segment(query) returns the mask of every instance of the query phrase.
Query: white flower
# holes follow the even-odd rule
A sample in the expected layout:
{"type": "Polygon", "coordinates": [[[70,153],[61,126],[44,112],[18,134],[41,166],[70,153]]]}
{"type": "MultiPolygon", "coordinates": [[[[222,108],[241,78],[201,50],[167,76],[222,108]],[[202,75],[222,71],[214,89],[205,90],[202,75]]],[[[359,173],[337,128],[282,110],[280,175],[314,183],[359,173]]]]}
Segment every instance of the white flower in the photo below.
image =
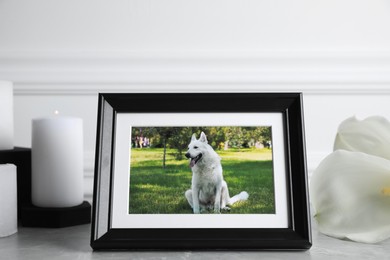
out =
{"type": "Polygon", "coordinates": [[[349,118],[340,124],[334,144],[334,152],[324,159],[314,172],[310,182],[311,199],[319,229],[322,233],[339,238],[368,243],[375,243],[390,237],[390,122],[383,117],[375,116],[359,121],[355,117],[349,118]]]}
{"type": "Polygon", "coordinates": [[[348,239],[359,242],[370,243],[375,243],[390,237],[390,160],[364,153],[339,150],[334,152],[324,159],[314,173],[310,182],[312,204],[314,208],[315,212],[314,216],[318,223],[319,231],[327,235],[342,239],[348,239]]]}
{"type": "Polygon", "coordinates": [[[362,152],[382,157],[390,160],[390,122],[383,117],[375,116],[373,117],[369,117],[364,120],[360,121],[353,117],[347,119],[340,124],[334,145],[334,150],[343,149],[345,150],[362,152]]]}

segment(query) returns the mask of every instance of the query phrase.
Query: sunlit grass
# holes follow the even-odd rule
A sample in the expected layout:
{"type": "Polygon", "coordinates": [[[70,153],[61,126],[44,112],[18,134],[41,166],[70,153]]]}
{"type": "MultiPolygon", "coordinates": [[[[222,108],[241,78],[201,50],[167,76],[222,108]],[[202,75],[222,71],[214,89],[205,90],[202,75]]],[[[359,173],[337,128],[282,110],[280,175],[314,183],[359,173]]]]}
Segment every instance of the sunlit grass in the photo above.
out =
{"type": "MultiPolygon", "coordinates": [[[[130,185],[130,197],[129,214],[190,214],[192,211],[184,195],[185,191],[190,189],[192,173],[187,160],[176,160],[174,154],[175,150],[167,150],[166,170],[162,168],[162,163],[163,149],[131,149],[131,156],[130,185]]],[[[222,159],[223,172],[224,178],[228,184],[230,196],[233,196],[244,190],[249,193],[249,198],[247,201],[238,203],[233,206],[229,214],[263,214],[275,212],[273,172],[272,159],[272,151],[268,149],[242,149],[234,151],[218,151],[222,159]]]]}

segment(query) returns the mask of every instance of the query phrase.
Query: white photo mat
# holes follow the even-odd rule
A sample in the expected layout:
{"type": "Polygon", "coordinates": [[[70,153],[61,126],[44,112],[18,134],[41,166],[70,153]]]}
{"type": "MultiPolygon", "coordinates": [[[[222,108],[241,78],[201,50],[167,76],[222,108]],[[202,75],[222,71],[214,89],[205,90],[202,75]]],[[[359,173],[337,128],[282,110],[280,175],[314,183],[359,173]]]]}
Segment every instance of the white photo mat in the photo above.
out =
{"type": "MultiPolygon", "coordinates": [[[[117,228],[287,228],[289,225],[286,170],[286,156],[285,137],[282,113],[118,113],[116,119],[114,149],[114,164],[112,189],[111,228],[117,228]],[[130,169],[131,147],[131,126],[156,127],[227,126],[272,126],[272,132],[273,169],[274,179],[275,214],[129,214],[130,181],[131,175],[130,169]]],[[[189,189],[192,183],[187,183],[189,189]]],[[[190,175],[192,170],[188,169],[190,175]]],[[[185,190],[183,190],[183,200],[184,196],[185,190]]],[[[191,135],[187,139],[190,141],[191,135]]]]}

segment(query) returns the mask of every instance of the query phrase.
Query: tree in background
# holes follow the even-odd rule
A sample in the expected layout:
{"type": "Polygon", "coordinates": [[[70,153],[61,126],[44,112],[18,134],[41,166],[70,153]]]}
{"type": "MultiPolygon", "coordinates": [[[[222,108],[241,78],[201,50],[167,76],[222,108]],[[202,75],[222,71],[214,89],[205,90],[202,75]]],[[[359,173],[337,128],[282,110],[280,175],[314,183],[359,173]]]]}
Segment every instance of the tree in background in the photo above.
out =
{"type": "Polygon", "coordinates": [[[168,142],[171,138],[172,137],[179,135],[179,128],[175,127],[140,127],[138,128],[134,127],[133,130],[132,136],[135,136],[135,138],[140,137],[145,137],[152,138],[153,142],[158,141],[158,139],[161,143],[163,148],[163,160],[162,162],[164,170],[166,167],[166,153],[168,142]]]}

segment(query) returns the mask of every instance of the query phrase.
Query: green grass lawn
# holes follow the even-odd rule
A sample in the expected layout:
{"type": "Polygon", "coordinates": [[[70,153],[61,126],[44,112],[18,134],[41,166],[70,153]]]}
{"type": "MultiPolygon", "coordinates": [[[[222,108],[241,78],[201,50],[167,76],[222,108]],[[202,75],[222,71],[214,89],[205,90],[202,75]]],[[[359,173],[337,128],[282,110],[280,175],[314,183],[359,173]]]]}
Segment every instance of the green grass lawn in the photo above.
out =
{"type": "MultiPolygon", "coordinates": [[[[167,154],[166,169],[162,169],[162,159],[163,149],[145,148],[147,149],[131,149],[130,189],[129,214],[191,214],[192,210],[187,201],[183,193],[191,187],[192,173],[187,160],[176,160],[174,154],[174,150],[168,150],[167,154]]],[[[247,201],[234,204],[228,214],[270,214],[275,213],[274,190],[272,158],[272,151],[268,149],[242,149],[238,151],[231,150],[218,152],[222,159],[223,175],[228,185],[229,191],[231,197],[242,191],[247,191],[250,197],[247,201]]]]}

